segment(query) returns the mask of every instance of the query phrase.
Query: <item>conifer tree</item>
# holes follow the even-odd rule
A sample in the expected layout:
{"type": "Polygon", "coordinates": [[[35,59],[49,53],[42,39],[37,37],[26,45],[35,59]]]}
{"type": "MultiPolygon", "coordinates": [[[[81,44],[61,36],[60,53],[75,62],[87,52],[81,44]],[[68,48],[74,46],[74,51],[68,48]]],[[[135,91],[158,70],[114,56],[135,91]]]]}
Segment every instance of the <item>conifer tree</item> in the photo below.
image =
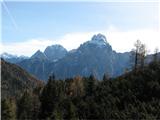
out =
{"type": "Polygon", "coordinates": [[[1,105],[1,119],[4,120],[15,120],[16,118],[16,105],[14,100],[10,99],[5,99],[0,102],[2,102],[1,105]]]}
{"type": "Polygon", "coordinates": [[[33,115],[33,111],[34,107],[33,102],[33,98],[31,92],[32,91],[25,91],[24,93],[18,102],[18,119],[32,119],[33,115]]]}
{"type": "Polygon", "coordinates": [[[54,76],[50,76],[48,82],[44,88],[41,95],[40,96],[40,100],[41,104],[39,117],[43,119],[45,119],[51,117],[54,111],[55,105],[58,100],[58,94],[57,87],[58,87],[56,83],[55,77],[54,76]]]}
{"type": "Polygon", "coordinates": [[[96,80],[94,76],[93,75],[89,75],[91,76],[87,79],[86,83],[87,81],[86,86],[86,95],[88,96],[92,96],[96,87],[96,80]]]}

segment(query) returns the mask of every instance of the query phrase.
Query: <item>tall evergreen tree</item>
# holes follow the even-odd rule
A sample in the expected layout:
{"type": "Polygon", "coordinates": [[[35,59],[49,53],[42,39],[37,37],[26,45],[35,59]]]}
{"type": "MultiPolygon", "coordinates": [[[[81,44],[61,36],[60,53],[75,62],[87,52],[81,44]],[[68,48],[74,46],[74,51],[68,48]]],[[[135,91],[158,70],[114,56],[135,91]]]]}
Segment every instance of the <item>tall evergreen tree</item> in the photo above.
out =
{"type": "Polygon", "coordinates": [[[87,79],[86,84],[86,95],[88,96],[92,96],[94,93],[96,86],[96,80],[94,76],[93,75],[89,75],[91,76],[87,79]]]}
{"type": "Polygon", "coordinates": [[[64,103],[64,108],[65,112],[63,118],[64,116],[64,119],[76,120],[77,116],[76,118],[76,107],[75,106],[70,98],[67,98],[64,103]]]}
{"type": "Polygon", "coordinates": [[[4,120],[15,120],[16,118],[16,105],[14,100],[10,99],[5,99],[0,102],[2,102],[1,105],[1,119],[4,120]]]}
{"type": "Polygon", "coordinates": [[[54,111],[55,105],[58,100],[58,94],[57,87],[58,87],[56,83],[55,77],[54,76],[50,76],[48,82],[44,88],[41,95],[40,96],[40,100],[41,104],[39,117],[43,119],[45,119],[51,117],[54,111]]]}
{"type": "Polygon", "coordinates": [[[18,102],[18,119],[32,119],[33,117],[33,107],[34,109],[33,102],[33,97],[31,91],[25,91],[23,95],[18,102]]]}

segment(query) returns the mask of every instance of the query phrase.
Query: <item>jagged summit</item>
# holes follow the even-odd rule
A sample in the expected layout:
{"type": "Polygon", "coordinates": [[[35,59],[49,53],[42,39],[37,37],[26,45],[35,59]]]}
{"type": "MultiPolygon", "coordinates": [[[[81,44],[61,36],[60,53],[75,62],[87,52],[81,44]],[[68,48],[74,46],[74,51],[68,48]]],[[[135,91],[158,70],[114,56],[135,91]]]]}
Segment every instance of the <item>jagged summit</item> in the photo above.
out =
{"type": "Polygon", "coordinates": [[[31,56],[31,59],[36,59],[34,58],[39,59],[47,59],[46,55],[42,52],[41,52],[39,49],[36,53],[31,56]]]}
{"type": "Polygon", "coordinates": [[[30,60],[19,63],[19,65],[26,69],[28,71],[29,71],[40,79],[47,80],[49,75],[53,73],[55,74],[56,78],[64,79],[66,78],[70,78],[77,75],[86,76],[88,76],[92,74],[95,75],[96,78],[101,79],[105,73],[109,74],[111,76],[117,76],[121,74],[128,65],[129,56],[129,52],[128,54],[120,54],[113,51],[111,46],[107,41],[105,36],[101,34],[96,34],[88,41],[80,45],[77,49],[67,52],[67,50],[63,51],[63,49],[57,49],[55,49],[60,47],[61,48],[60,45],[54,45],[48,46],[44,52],[44,53],[48,59],[48,61],[30,61],[30,60]]]}
{"type": "Polygon", "coordinates": [[[103,34],[99,33],[99,34],[93,36],[90,42],[96,44],[100,45],[104,45],[108,44],[107,40],[105,36],[103,34]]]}
{"type": "Polygon", "coordinates": [[[66,50],[63,46],[58,44],[53,44],[55,45],[48,46],[45,50],[44,52],[48,50],[48,49],[53,50],[58,50],[56,49],[61,50],[66,50]]]}
{"type": "Polygon", "coordinates": [[[1,58],[5,58],[4,59],[8,58],[12,58],[15,57],[13,58],[17,57],[17,55],[13,55],[5,52],[1,54],[1,58]]]}
{"type": "Polygon", "coordinates": [[[25,59],[26,59],[30,58],[26,56],[21,56],[23,55],[19,56],[15,55],[4,52],[4,53],[1,54],[1,58],[2,58],[6,61],[10,62],[11,63],[16,63],[21,61],[25,59]]]}
{"type": "Polygon", "coordinates": [[[99,34],[93,35],[93,36],[90,41],[88,41],[80,45],[80,49],[84,49],[84,47],[87,48],[92,46],[93,47],[97,47],[101,49],[101,48],[105,48],[104,47],[109,49],[112,50],[112,48],[110,44],[108,43],[106,38],[105,35],[104,35],[100,33],[99,34]]]}
{"type": "Polygon", "coordinates": [[[63,57],[67,54],[67,50],[62,46],[58,44],[56,44],[54,45],[49,46],[45,49],[44,53],[48,58],[49,59],[53,61],[59,59],[63,57]]]}

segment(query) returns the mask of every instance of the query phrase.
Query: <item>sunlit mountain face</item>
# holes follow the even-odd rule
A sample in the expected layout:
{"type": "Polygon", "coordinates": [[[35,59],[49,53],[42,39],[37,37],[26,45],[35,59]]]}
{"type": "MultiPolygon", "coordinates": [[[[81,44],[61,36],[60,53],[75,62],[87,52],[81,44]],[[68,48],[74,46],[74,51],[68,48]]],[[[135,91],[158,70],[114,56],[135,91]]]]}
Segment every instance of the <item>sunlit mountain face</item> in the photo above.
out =
{"type": "Polygon", "coordinates": [[[84,76],[88,76],[92,74],[98,79],[102,79],[102,78],[104,74],[108,74],[113,77],[117,76],[123,73],[125,69],[130,67],[129,64],[129,59],[130,53],[118,53],[112,49],[112,46],[107,42],[107,38],[103,35],[102,34],[98,34],[93,36],[90,40],[82,44],[76,49],[69,51],[66,50],[66,49],[59,45],[55,45],[49,46],[46,48],[44,52],[39,51],[39,50],[29,59],[27,59],[17,63],[19,65],[28,71],[36,76],[40,79],[47,80],[49,75],[53,74],[54,73],[57,78],[63,79],[76,76],[79,75],[84,76]]]}

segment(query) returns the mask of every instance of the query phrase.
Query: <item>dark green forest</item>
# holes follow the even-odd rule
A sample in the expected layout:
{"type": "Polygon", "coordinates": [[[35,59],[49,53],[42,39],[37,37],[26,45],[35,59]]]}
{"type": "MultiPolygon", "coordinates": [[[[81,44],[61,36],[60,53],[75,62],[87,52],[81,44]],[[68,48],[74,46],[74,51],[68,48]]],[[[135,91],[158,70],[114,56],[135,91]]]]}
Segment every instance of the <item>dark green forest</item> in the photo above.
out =
{"type": "Polygon", "coordinates": [[[37,87],[32,91],[27,90],[18,98],[8,98],[2,100],[2,120],[17,119],[27,119],[25,120],[32,119],[32,120],[39,119],[48,119],[46,120],[55,119],[57,120],[62,119],[110,119],[160,119],[160,61],[154,61],[149,64],[143,67],[144,68],[139,67],[134,70],[127,72],[121,76],[116,78],[111,78],[105,74],[102,81],[96,80],[92,74],[90,77],[86,77],[76,76],[78,77],[63,80],[59,80],[55,79],[54,75],[50,76],[48,81],[44,87],[37,87]]]}
{"type": "MultiPolygon", "coordinates": [[[[47,83],[39,85],[33,88],[33,87],[25,89],[22,88],[18,91],[22,93],[17,96],[17,92],[14,97],[13,94],[9,96],[10,91],[6,93],[8,97],[2,97],[1,106],[1,116],[2,120],[59,120],[66,119],[70,120],[89,119],[146,119],[160,119],[160,61],[158,57],[158,52],[155,53],[151,62],[147,63],[145,61],[145,47],[138,42],[135,45],[136,48],[132,57],[133,63],[131,70],[126,70],[124,74],[118,77],[113,78],[106,74],[103,76],[103,80],[99,80],[94,77],[94,75],[90,75],[89,77],[76,76],[76,77],[63,80],[56,79],[56,75],[55,77],[54,74],[50,76],[47,83]]],[[[7,74],[2,74],[2,79],[7,78],[7,76],[11,71],[9,72],[3,72],[7,74]]],[[[8,66],[6,70],[10,70],[8,66]]],[[[25,74],[20,77],[27,76],[25,74]]],[[[4,91],[2,88],[2,93],[4,91]]]]}

